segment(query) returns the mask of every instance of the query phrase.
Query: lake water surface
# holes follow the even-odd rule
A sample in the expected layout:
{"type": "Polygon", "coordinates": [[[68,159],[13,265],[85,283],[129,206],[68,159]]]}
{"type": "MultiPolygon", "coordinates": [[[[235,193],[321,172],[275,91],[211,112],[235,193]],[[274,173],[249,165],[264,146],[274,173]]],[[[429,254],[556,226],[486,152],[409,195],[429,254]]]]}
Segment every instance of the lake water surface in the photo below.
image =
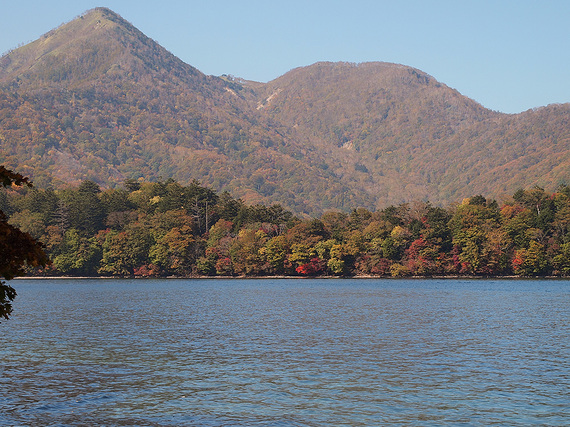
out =
{"type": "Polygon", "coordinates": [[[96,280],[22,280],[11,282],[18,292],[12,319],[0,325],[0,426],[82,425],[155,426],[331,426],[424,425],[570,425],[570,281],[509,280],[96,280]]]}

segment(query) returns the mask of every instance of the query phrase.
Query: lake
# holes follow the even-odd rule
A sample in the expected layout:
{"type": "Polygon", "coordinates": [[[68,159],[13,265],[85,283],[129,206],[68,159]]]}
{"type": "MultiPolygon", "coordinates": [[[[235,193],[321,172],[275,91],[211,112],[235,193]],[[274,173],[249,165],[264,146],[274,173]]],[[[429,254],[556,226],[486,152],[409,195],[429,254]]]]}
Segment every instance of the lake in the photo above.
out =
{"type": "Polygon", "coordinates": [[[217,426],[351,426],[398,425],[537,425],[560,426],[570,424],[570,282],[559,280],[354,280],[350,279],[168,280],[66,280],[19,280],[11,282],[18,292],[11,320],[0,323],[2,342],[0,350],[0,425],[217,426]]]}

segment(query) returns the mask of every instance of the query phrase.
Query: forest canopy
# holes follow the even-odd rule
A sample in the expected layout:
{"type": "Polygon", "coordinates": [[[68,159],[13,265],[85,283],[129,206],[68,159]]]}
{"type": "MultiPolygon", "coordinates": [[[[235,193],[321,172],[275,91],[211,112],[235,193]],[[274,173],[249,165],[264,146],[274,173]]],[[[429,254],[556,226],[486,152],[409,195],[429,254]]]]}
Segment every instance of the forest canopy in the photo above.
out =
{"type": "Polygon", "coordinates": [[[511,276],[567,276],[570,272],[570,187],[562,186],[555,194],[538,187],[517,191],[509,201],[501,205],[480,195],[464,199],[462,203],[441,207],[424,201],[390,206],[378,211],[355,207],[351,212],[329,211],[316,218],[299,218],[279,205],[248,205],[226,192],[217,193],[194,180],[187,187],[171,179],[158,182],[126,181],[121,188],[103,190],[93,181],[84,181],[76,188],[58,190],[11,186],[0,193],[0,208],[9,215],[9,223],[43,243],[53,263],[32,274],[56,276],[181,277],[206,276],[271,276],[280,275],[303,276],[511,276]]]}

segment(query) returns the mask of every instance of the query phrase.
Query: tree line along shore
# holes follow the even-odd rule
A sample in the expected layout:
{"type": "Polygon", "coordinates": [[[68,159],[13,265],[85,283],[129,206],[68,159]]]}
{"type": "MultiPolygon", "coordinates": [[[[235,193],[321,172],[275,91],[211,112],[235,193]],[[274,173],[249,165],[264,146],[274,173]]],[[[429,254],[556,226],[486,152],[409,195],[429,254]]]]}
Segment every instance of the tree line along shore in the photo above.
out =
{"type": "Polygon", "coordinates": [[[28,276],[72,277],[250,277],[323,276],[394,277],[421,276],[457,277],[486,276],[547,276],[564,277],[570,274],[570,187],[562,186],[552,194],[539,187],[519,191],[501,205],[480,195],[464,199],[461,203],[445,207],[435,206],[428,202],[416,202],[387,207],[376,212],[357,207],[349,213],[335,211],[327,212],[317,218],[299,218],[279,205],[247,205],[225,192],[219,194],[195,181],[185,186],[171,179],[159,182],[126,181],[122,188],[103,190],[92,181],[84,181],[76,188],[60,189],[42,189],[13,186],[0,190],[0,209],[7,215],[9,223],[42,243],[51,263],[41,268],[27,269],[28,276]]]}

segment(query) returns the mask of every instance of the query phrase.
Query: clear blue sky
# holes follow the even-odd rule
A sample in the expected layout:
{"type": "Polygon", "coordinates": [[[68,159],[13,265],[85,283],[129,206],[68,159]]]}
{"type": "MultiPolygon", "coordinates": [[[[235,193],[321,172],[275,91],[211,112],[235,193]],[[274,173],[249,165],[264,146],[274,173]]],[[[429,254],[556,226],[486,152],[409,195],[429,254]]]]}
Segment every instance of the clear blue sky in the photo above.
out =
{"type": "Polygon", "coordinates": [[[107,0],[99,2],[88,0],[4,0],[0,17],[0,53],[34,40],[44,33],[91,8],[99,6],[109,7],[184,61],[207,74],[230,74],[248,79],[267,82],[296,67],[309,65],[318,61],[387,61],[413,66],[493,110],[514,113],[553,103],[570,102],[570,0],[376,0],[244,0],[240,1],[210,0],[163,1],[107,0]]]}

